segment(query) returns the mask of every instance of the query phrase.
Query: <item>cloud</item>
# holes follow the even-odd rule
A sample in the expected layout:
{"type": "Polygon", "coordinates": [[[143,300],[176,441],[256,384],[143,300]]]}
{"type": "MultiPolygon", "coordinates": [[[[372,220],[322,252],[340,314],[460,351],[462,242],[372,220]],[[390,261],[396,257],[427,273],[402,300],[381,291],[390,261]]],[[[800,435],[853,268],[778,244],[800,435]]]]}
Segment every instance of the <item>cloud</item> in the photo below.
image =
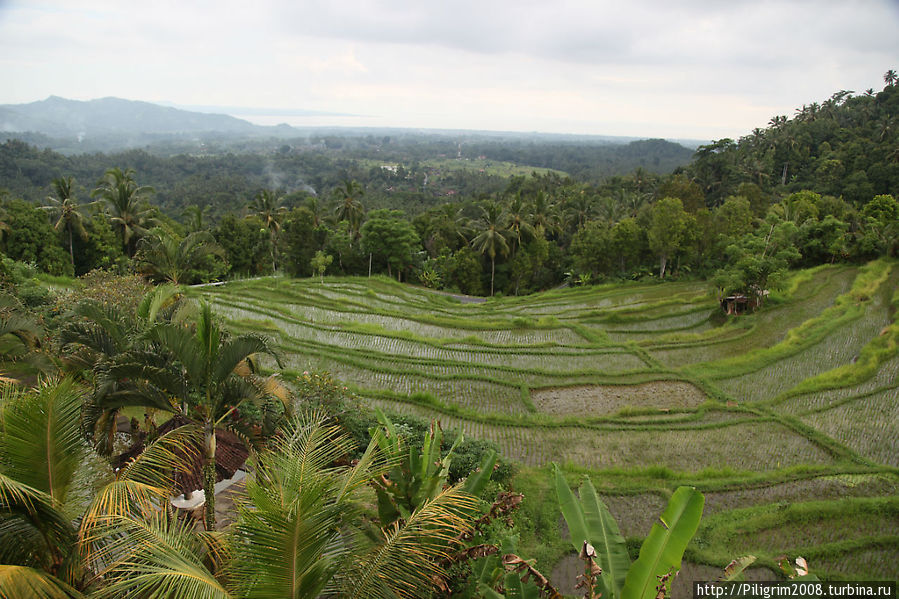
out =
{"type": "Polygon", "coordinates": [[[388,123],[531,130],[565,126],[567,131],[691,137],[738,136],[806,102],[820,101],[839,89],[861,90],[880,86],[880,76],[899,55],[899,4],[888,0],[755,0],[705,1],[513,0],[352,0],[334,1],[235,0],[125,4],[114,0],[0,2],[0,101],[23,103],[53,94],[82,99],[109,95],[190,104],[298,108],[375,115],[388,123]]]}

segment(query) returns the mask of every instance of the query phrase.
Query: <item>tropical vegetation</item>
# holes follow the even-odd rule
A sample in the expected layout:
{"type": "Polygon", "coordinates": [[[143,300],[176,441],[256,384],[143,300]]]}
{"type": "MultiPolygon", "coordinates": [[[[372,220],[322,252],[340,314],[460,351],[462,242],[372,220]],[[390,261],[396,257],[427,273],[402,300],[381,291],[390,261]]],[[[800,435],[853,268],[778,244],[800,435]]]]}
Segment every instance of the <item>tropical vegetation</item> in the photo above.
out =
{"type": "Polygon", "coordinates": [[[805,568],[824,579],[896,579],[897,447],[899,184],[892,119],[899,93],[894,75],[881,92],[842,92],[742,138],[699,146],[692,162],[658,173],[642,167],[601,178],[583,163],[595,150],[480,143],[425,164],[422,153],[446,151],[440,139],[422,145],[386,137],[279,147],[271,156],[246,155],[250,173],[232,156],[60,155],[11,141],[0,147],[0,185],[8,186],[0,214],[0,597],[391,597],[682,596],[685,580],[736,575],[788,577],[805,568]],[[532,173],[490,171],[489,161],[526,156],[532,173]],[[321,178],[280,176],[275,166],[321,172],[321,178]],[[224,466],[236,455],[246,460],[244,481],[224,466]],[[174,506],[192,495],[204,506],[195,513],[174,506]]]}

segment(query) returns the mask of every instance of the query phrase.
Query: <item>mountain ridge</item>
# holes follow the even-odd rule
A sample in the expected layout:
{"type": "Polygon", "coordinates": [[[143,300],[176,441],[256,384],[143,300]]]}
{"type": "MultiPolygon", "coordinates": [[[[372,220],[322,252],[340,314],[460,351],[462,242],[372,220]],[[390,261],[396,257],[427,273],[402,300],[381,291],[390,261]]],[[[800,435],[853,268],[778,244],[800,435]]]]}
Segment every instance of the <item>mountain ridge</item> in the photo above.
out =
{"type": "Polygon", "coordinates": [[[253,124],[245,120],[224,114],[201,113],[163,106],[149,102],[109,97],[83,101],[66,99],[52,94],[46,99],[24,104],[0,104],[0,132],[35,132],[55,137],[64,136],[89,137],[114,134],[129,135],[170,135],[208,133],[256,134],[274,129],[253,124]]]}

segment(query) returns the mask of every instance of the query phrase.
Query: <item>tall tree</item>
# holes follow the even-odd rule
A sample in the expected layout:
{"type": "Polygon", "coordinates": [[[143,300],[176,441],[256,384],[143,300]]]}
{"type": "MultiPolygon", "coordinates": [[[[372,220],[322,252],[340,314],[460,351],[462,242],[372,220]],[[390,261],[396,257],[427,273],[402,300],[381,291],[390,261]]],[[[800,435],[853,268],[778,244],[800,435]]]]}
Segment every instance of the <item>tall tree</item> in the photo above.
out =
{"type": "MultiPolygon", "coordinates": [[[[225,251],[215,240],[209,231],[193,231],[183,238],[167,228],[157,227],[140,240],[135,258],[142,272],[157,281],[166,281],[175,284],[190,284],[201,278],[207,259],[213,257],[225,258],[225,251]]],[[[226,269],[222,263],[220,273],[226,269]]],[[[206,275],[216,275],[207,271],[206,275]]]]}
{"type": "Polygon", "coordinates": [[[134,172],[131,168],[123,171],[119,168],[108,169],[92,193],[92,197],[97,197],[106,202],[111,222],[118,229],[125,254],[130,257],[135,254],[138,240],[146,234],[149,228],[155,225],[154,211],[146,201],[153,191],[152,187],[138,185],[134,178],[134,172]]]}
{"type": "Polygon", "coordinates": [[[471,247],[482,255],[486,254],[491,259],[491,288],[490,295],[494,296],[495,266],[495,261],[497,254],[505,256],[509,253],[509,245],[506,238],[507,232],[504,228],[505,216],[501,207],[497,202],[487,201],[481,206],[482,212],[481,216],[474,224],[475,229],[480,232],[471,240],[471,247]]]}
{"type": "Polygon", "coordinates": [[[651,224],[647,234],[650,247],[659,257],[659,277],[664,279],[668,260],[680,247],[688,226],[688,215],[684,210],[681,200],[676,198],[664,198],[653,205],[650,211],[651,224]]]}
{"type": "Polygon", "coordinates": [[[283,389],[271,378],[265,379],[258,376],[253,356],[263,353],[276,356],[264,338],[247,334],[231,337],[215,322],[210,306],[204,302],[200,307],[193,329],[179,324],[163,322],[151,327],[145,335],[158,351],[131,351],[116,357],[103,375],[105,379],[101,384],[124,381],[141,383],[138,387],[129,387],[117,395],[119,399],[132,405],[150,405],[162,407],[185,418],[202,435],[203,487],[205,498],[205,528],[210,531],[215,528],[216,428],[228,426],[230,415],[243,404],[258,402],[273,395],[285,400],[283,389]]]}
{"type": "Polygon", "coordinates": [[[547,194],[542,190],[538,190],[531,206],[530,220],[533,227],[539,237],[544,237],[557,231],[559,226],[559,219],[555,204],[551,200],[547,194]]]}
{"type": "Polygon", "coordinates": [[[276,192],[269,190],[263,190],[257,193],[250,205],[252,215],[257,217],[262,221],[264,228],[268,231],[271,244],[271,253],[272,269],[274,273],[277,269],[277,254],[278,238],[281,231],[281,220],[287,209],[282,204],[283,198],[277,195],[276,192]]]}
{"type": "Polygon", "coordinates": [[[513,255],[523,242],[537,235],[535,228],[529,220],[530,216],[526,211],[525,203],[519,190],[513,197],[506,208],[506,228],[508,232],[509,239],[513,242],[512,249],[513,255]]]}
{"type": "Polygon", "coordinates": [[[364,189],[361,184],[354,180],[347,179],[341,185],[336,188],[334,193],[337,200],[337,205],[335,209],[335,215],[338,221],[345,220],[349,222],[355,238],[358,238],[362,220],[364,213],[364,208],[359,198],[364,195],[364,189]]]}
{"type": "Polygon", "coordinates": [[[86,239],[88,235],[80,208],[75,197],[74,177],[61,177],[53,180],[52,185],[55,195],[48,196],[47,201],[51,203],[43,208],[52,214],[55,220],[54,229],[58,231],[66,231],[68,239],[68,247],[73,271],[75,266],[73,246],[73,238],[76,233],[82,239],[86,239]]]}
{"type": "Polygon", "coordinates": [[[361,230],[361,239],[363,250],[387,262],[388,275],[392,276],[392,272],[395,268],[399,280],[405,267],[412,263],[414,252],[421,247],[418,235],[411,223],[406,219],[401,211],[381,209],[371,212],[361,230]]]}

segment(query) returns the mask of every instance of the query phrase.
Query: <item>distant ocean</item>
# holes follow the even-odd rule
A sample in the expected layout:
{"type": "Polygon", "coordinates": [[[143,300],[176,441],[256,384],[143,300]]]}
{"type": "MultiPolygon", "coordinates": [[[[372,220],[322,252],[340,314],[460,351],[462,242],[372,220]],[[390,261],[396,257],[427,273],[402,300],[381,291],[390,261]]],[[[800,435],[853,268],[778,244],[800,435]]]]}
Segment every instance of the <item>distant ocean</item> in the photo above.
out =
{"type": "Polygon", "coordinates": [[[243,113],[230,115],[258,125],[271,126],[283,124],[301,128],[306,127],[373,127],[408,126],[389,123],[383,117],[369,116],[339,115],[311,115],[305,116],[299,115],[256,115],[243,113]]]}

